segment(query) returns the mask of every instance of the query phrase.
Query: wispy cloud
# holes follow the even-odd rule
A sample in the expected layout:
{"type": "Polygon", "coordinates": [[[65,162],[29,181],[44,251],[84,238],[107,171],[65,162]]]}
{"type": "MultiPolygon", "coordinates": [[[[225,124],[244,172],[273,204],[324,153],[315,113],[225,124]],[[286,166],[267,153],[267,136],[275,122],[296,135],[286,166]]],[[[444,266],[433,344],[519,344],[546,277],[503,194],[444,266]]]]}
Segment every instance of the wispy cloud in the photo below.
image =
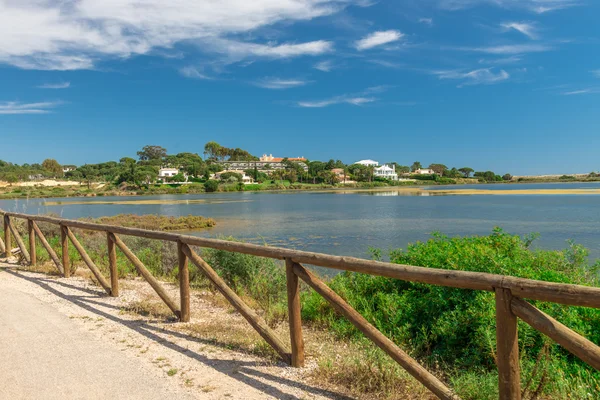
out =
{"type": "Polygon", "coordinates": [[[361,92],[336,96],[322,100],[308,101],[301,101],[296,103],[298,106],[306,108],[320,108],[340,104],[348,104],[356,106],[359,106],[378,101],[378,99],[372,95],[386,92],[391,86],[385,85],[380,85],[367,88],[361,92]]]}
{"type": "Polygon", "coordinates": [[[37,86],[37,88],[44,89],[65,89],[70,87],[70,82],[64,82],[60,83],[51,83],[43,84],[39,86],[37,86]]]}
{"type": "Polygon", "coordinates": [[[193,79],[209,80],[213,79],[213,78],[205,74],[202,68],[199,67],[188,66],[181,68],[179,71],[182,76],[193,79]]]}
{"type": "Polygon", "coordinates": [[[405,35],[399,31],[395,30],[388,30],[386,31],[380,31],[374,32],[355,42],[355,46],[357,50],[361,51],[369,49],[385,44],[397,41],[401,39],[405,35]]]}
{"type": "Polygon", "coordinates": [[[481,64],[496,65],[506,64],[510,64],[518,62],[522,60],[522,58],[517,56],[509,56],[511,57],[506,57],[494,59],[480,59],[478,62],[481,64]]]}
{"type": "Polygon", "coordinates": [[[313,67],[313,68],[324,72],[329,72],[334,69],[334,64],[332,60],[327,60],[316,63],[313,67]]]}
{"type": "Polygon", "coordinates": [[[342,96],[338,96],[324,100],[314,101],[301,101],[297,103],[299,107],[310,108],[320,108],[338,104],[344,104],[344,103],[353,105],[358,106],[369,103],[375,102],[377,100],[372,97],[353,97],[344,95],[342,96]]]}
{"type": "Polygon", "coordinates": [[[498,83],[509,79],[510,75],[505,70],[501,70],[495,74],[491,68],[484,68],[466,72],[458,70],[442,71],[433,71],[432,73],[442,79],[462,80],[458,87],[469,85],[490,84],[498,83]]]}
{"type": "Polygon", "coordinates": [[[0,102],[0,115],[32,114],[47,114],[53,112],[52,109],[56,107],[62,103],[60,102],[44,102],[32,103],[10,102],[0,102]]]}
{"type": "Polygon", "coordinates": [[[433,19],[431,18],[421,18],[417,21],[420,23],[427,24],[425,25],[432,26],[433,24],[433,19]]]}
{"type": "Polygon", "coordinates": [[[595,77],[600,78],[600,69],[596,69],[598,70],[594,70],[590,71],[595,77]]]}
{"type": "Polygon", "coordinates": [[[537,39],[538,35],[537,30],[534,24],[530,22],[507,22],[501,24],[501,27],[508,31],[509,30],[515,30],[532,39],[537,39]]]}
{"type": "Polygon", "coordinates": [[[596,93],[593,89],[589,88],[585,88],[585,89],[576,90],[572,91],[563,92],[562,95],[568,96],[577,95],[587,94],[596,93]]]}
{"type": "Polygon", "coordinates": [[[293,88],[306,85],[311,82],[309,81],[298,79],[292,79],[270,78],[265,78],[254,82],[254,86],[255,85],[262,88],[273,89],[286,89],[293,88]]]}
{"type": "Polygon", "coordinates": [[[574,0],[436,0],[440,8],[451,10],[458,10],[472,7],[483,4],[495,5],[507,9],[525,9],[540,14],[548,12],[567,8],[579,5],[581,2],[574,0]]]}
{"type": "Polygon", "coordinates": [[[391,68],[395,69],[403,67],[404,65],[400,63],[385,60],[377,59],[373,59],[369,60],[366,60],[370,63],[382,66],[387,68],[391,68]]]}
{"type": "Polygon", "coordinates": [[[247,57],[282,58],[290,58],[302,56],[315,56],[324,54],[333,51],[333,43],[329,41],[321,40],[303,43],[261,44],[222,39],[201,42],[201,46],[208,50],[227,55],[233,61],[238,61],[247,57]]]}
{"type": "Polygon", "coordinates": [[[457,48],[458,50],[469,51],[481,52],[490,54],[501,55],[510,55],[530,53],[550,51],[554,49],[553,47],[548,45],[542,44],[517,44],[513,45],[504,45],[484,47],[466,48],[468,47],[457,48]]]}
{"type": "Polygon", "coordinates": [[[226,0],[214,1],[180,0],[168,3],[163,0],[67,1],[0,1],[0,62],[27,69],[68,70],[93,68],[96,63],[113,58],[125,58],[164,49],[172,49],[176,43],[193,41],[212,42],[213,47],[225,46],[218,53],[233,51],[268,57],[288,57],[301,54],[319,54],[332,47],[327,41],[316,41],[309,44],[287,45],[234,44],[223,38],[240,37],[247,32],[259,32],[260,28],[282,22],[306,21],[334,14],[352,4],[366,5],[365,0],[287,0],[283,1],[263,0],[226,0]]]}

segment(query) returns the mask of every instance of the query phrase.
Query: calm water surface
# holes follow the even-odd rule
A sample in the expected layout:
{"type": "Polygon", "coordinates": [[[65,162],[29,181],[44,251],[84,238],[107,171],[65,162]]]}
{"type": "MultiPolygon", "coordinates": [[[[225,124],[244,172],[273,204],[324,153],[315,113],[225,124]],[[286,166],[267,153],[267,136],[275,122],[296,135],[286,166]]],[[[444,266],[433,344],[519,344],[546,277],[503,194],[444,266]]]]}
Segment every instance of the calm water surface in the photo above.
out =
{"type": "MultiPolygon", "coordinates": [[[[52,212],[66,218],[95,217],[125,213],[170,215],[177,216],[190,214],[207,216],[217,220],[217,227],[192,234],[212,237],[228,235],[254,242],[332,254],[368,257],[369,246],[387,250],[406,247],[408,243],[427,240],[432,232],[439,231],[450,236],[479,235],[489,234],[495,226],[499,226],[511,233],[522,235],[534,232],[542,234],[536,247],[551,249],[563,249],[569,238],[589,248],[592,259],[600,258],[600,195],[545,195],[407,196],[402,192],[372,192],[282,193],[226,193],[195,195],[171,195],[132,197],[112,197],[16,200],[0,201],[0,209],[36,214],[52,212]],[[131,204],[140,201],[154,204],[131,204]]],[[[484,189],[561,189],[600,188],[598,183],[574,183],[570,184],[537,184],[452,186],[453,189],[469,188],[484,189]]]]}

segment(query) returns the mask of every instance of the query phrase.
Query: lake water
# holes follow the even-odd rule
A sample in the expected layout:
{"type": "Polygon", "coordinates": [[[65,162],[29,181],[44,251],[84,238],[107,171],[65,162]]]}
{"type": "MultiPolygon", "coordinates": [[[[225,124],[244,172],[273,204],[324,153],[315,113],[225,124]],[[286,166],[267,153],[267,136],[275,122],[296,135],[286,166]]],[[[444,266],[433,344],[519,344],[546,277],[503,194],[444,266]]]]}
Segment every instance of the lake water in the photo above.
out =
{"type": "MultiPolygon", "coordinates": [[[[409,195],[389,189],[388,191],[341,192],[244,192],[195,195],[168,195],[156,196],[10,200],[0,201],[0,209],[34,214],[51,212],[66,218],[95,217],[125,213],[145,214],[184,215],[192,214],[215,218],[217,227],[192,234],[213,237],[229,235],[253,242],[332,254],[368,257],[369,246],[387,250],[406,247],[408,243],[427,240],[432,232],[439,231],[450,236],[481,235],[489,234],[496,225],[511,233],[522,235],[537,232],[542,235],[535,245],[540,248],[565,249],[567,240],[571,239],[588,247],[592,259],[600,259],[600,195],[504,195],[444,196],[409,195]]],[[[599,183],[575,183],[571,184],[531,184],[452,186],[451,189],[600,189],[599,183]]]]}

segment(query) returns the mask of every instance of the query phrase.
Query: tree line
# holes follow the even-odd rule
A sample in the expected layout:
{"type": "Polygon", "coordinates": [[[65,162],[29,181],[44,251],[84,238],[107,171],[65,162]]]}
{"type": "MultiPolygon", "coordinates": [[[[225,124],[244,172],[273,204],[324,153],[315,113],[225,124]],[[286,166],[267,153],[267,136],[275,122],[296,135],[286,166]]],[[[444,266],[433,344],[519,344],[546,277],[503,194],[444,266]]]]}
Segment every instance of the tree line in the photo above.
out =
{"type": "MultiPolygon", "coordinates": [[[[137,159],[125,156],[119,160],[93,164],[86,164],[78,167],[72,166],[65,172],[60,164],[55,159],[46,159],[40,164],[29,164],[17,165],[0,160],[0,180],[15,182],[37,177],[50,178],[64,178],[86,182],[90,187],[92,182],[98,181],[111,182],[117,184],[130,184],[140,187],[157,181],[160,168],[165,167],[177,168],[180,172],[175,176],[166,178],[171,181],[180,182],[189,179],[201,182],[208,180],[211,175],[226,168],[223,161],[256,161],[260,159],[243,149],[225,147],[214,141],[209,141],[203,148],[203,157],[196,153],[186,152],[169,155],[165,147],[154,145],[147,145],[137,152],[137,159]]],[[[306,161],[307,169],[301,163],[283,159],[284,169],[260,170],[254,167],[243,172],[258,182],[270,180],[286,180],[291,182],[335,184],[347,180],[362,182],[371,182],[384,179],[375,176],[374,167],[357,164],[347,165],[340,160],[318,161],[306,161]]],[[[434,171],[434,175],[422,176],[414,174],[424,167],[418,160],[408,166],[393,162],[386,163],[394,166],[397,174],[422,179],[434,179],[443,178],[450,179],[474,177],[481,181],[492,182],[512,179],[511,174],[498,175],[492,171],[476,171],[469,167],[457,168],[448,168],[445,164],[433,163],[426,167],[434,171]]],[[[241,181],[241,174],[223,174],[222,180],[241,181]]]]}

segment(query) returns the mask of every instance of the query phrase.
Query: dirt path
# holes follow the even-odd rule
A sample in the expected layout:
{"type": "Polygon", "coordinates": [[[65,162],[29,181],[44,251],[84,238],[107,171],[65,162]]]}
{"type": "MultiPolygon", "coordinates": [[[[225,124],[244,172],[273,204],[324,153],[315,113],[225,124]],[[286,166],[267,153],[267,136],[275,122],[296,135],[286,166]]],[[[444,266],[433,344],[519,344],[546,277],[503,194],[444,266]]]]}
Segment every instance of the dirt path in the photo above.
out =
{"type": "MultiPolygon", "coordinates": [[[[274,398],[283,399],[336,399],[345,397],[333,392],[325,391],[303,382],[306,371],[292,368],[244,353],[228,350],[214,341],[204,341],[178,332],[174,323],[168,324],[123,312],[123,306],[139,298],[138,290],[123,290],[120,298],[110,298],[82,277],[66,279],[24,271],[0,262],[0,383],[0,399],[100,399],[105,398],[142,399],[229,399],[233,398],[256,399],[274,398]]],[[[219,317],[208,305],[203,312],[209,321],[219,317]]]]}

